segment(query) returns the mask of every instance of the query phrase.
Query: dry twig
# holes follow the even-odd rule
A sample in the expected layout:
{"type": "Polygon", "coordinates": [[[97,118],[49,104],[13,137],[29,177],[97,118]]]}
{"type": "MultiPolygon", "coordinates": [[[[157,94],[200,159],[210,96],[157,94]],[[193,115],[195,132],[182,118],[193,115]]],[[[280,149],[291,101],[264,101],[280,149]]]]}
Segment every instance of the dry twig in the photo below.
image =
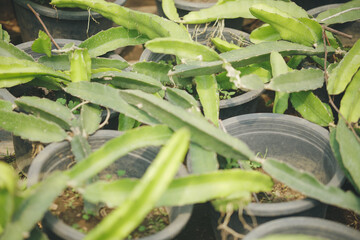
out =
{"type": "Polygon", "coordinates": [[[50,38],[53,43],[57,49],[60,49],[59,45],[55,42],[54,38],[53,38],[45,25],[41,19],[38,13],[32,8],[30,4],[27,4],[28,8],[33,12],[35,16],[38,20],[44,29],[46,33],[50,38]]]}
{"type": "Polygon", "coordinates": [[[324,25],[322,26],[323,28],[324,29],[337,35],[339,35],[347,38],[352,39],[353,36],[337,30],[324,25]]]}

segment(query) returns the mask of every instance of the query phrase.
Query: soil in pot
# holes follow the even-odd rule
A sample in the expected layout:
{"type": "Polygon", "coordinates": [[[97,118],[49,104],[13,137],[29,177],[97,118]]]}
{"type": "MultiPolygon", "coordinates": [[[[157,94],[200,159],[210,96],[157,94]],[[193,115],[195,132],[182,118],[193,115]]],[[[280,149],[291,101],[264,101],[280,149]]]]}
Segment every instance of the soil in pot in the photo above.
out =
{"type": "MultiPolygon", "coordinates": [[[[292,201],[304,199],[307,197],[305,195],[291,188],[286,185],[275,179],[273,179],[274,183],[273,188],[271,192],[261,192],[257,194],[257,202],[262,203],[275,203],[292,201]]],[[[261,173],[268,174],[261,168],[256,168],[256,171],[263,172],[261,173]]]]}
{"type": "Polygon", "coordinates": [[[326,219],[328,219],[337,222],[342,223],[346,225],[359,231],[360,231],[360,215],[355,213],[355,212],[344,209],[338,208],[334,206],[329,206],[327,212],[326,219]]]}
{"type": "MultiPolygon", "coordinates": [[[[263,203],[276,203],[287,202],[297,200],[305,199],[306,197],[305,195],[289,187],[276,179],[272,178],[274,184],[273,189],[269,192],[261,192],[259,193],[252,197],[252,202],[263,203]]],[[[220,164],[221,168],[241,168],[237,162],[230,160],[225,160],[226,164],[225,166],[224,158],[220,156],[220,164]]],[[[260,164],[256,163],[250,163],[250,167],[255,171],[258,171],[264,174],[269,175],[268,173],[263,170],[260,164]]]]}
{"type": "MultiPolygon", "coordinates": [[[[326,216],[325,218],[335,222],[341,223],[347,226],[357,230],[360,231],[360,215],[355,213],[355,212],[344,209],[334,206],[329,206],[327,210],[326,216]]],[[[347,179],[342,187],[343,190],[346,191],[356,192],[356,191],[351,183],[350,183],[347,179]]]]}
{"type": "MultiPolygon", "coordinates": [[[[81,232],[87,233],[99,224],[103,218],[107,216],[113,209],[108,208],[104,207],[99,210],[99,214],[87,213],[84,212],[84,202],[81,195],[77,192],[70,188],[67,188],[54,202],[51,207],[51,213],[53,214],[63,221],[63,222],[81,232]]],[[[143,221],[136,230],[135,229],[127,239],[137,239],[154,234],[164,229],[170,222],[168,213],[165,207],[160,207],[152,210],[143,221]]]]}

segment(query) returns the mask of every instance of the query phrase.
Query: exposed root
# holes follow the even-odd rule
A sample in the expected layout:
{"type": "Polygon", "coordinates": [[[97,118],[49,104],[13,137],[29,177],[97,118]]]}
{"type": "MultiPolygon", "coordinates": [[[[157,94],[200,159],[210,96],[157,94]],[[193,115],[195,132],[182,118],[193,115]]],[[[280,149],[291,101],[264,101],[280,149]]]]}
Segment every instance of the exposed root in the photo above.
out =
{"type": "MultiPolygon", "coordinates": [[[[242,239],[245,235],[237,232],[235,230],[228,226],[232,215],[234,213],[234,209],[232,204],[228,204],[226,207],[226,213],[221,213],[221,216],[218,221],[218,225],[217,229],[221,231],[221,239],[223,240],[227,240],[229,236],[233,236],[232,237],[233,240],[238,240],[242,239]]],[[[250,231],[254,228],[248,224],[243,216],[243,212],[244,208],[243,207],[239,205],[238,216],[241,223],[246,230],[250,231]]],[[[252,217],[253,226],[257,226],[257,222],[254,216],[250,216],[252,217]]]]}
{"type": "Polygon", "coordinates": [[[110,110],[107,108],[106,107],[107,113],[105,120],[104,119],[103,123],[100,124],[98,128],[99,129],[103,128],[103,127],[109,123],[110,115],[110,110]]]}
{"type": "Polygon", "coordinates": [[[44,145],[42,143],[38,142],[34,142],[33,144],[32,142],[32,158],[34,158],[44,149],[44,145]]]}

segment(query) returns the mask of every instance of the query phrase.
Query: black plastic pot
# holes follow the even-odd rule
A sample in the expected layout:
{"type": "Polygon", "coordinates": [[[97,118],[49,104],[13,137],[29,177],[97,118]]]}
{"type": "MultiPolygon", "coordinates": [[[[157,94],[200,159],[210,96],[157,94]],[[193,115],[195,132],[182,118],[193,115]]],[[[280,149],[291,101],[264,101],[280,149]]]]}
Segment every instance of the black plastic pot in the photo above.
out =
{"type": "Polygon", "coordinates": [[[272,221],[264,224],[256,228],[243,238],[243,240],[256,240],[274,234],[300,234],[323,238],[329,240],[356,240],[360,239],[360,232],[353,229],[342,224],[327,220],[323,219],[307,217],[293,217],[289,218],[285,218],[272,221]]]}
{"type": "Polygon", "coordinates": [[[342,3],[348,2],[350,0],[316,0],[318,1],[310,0],[292,0],[292,2],[294,2],[298,5],[307,10],[317,7],[322,6],[327,4],[342,3]]]}
{"type": "MultiPolygon", "coordinates": [[[[225,119],[243,114],[251,113],[255,112],[262,90],[255,90],[254,91],[250,91],[233,98],[220,101],[220,108],[219,119],[225,119]]],[[[140,61],[149,61],[158,62],[162,60],[166,61],[171,59],[171,56],[169,55],[154,53],[147,49],[145,49],[140,57],[140,61]]],[[[236,36],[241,36],[243,39],[248,40],[250,35],[241,31],[229,28],[224,28],[223,34],[226,39],[230,41],[236,36]]],[[[211,28],[208,28],[205,32],[201,29],[198,31],[203,34],[197,35],[197,42],[205,44],[208,39],[208,35],[212,33],[211,28]]],[[[191,34],[192,29],[190,29],[191,34]]]]}
{"type": "MultiPolygon", "coordinates": [[[[182,17],[187,14],[191,11],[198,11],[202,9],[208,8],[216,4],[216,2],[211,2],[213,3],[207,2],[198,2],[183,0],[174,0],[175,4],[175,6],[180,17],[182,17]]],[[[225,25],[226,27],[240,30],[242,29],[243,19],[241,18],[238,18],[234,19],[225,19],[225,25]]],[[[163,11],[162,6],[162,0],[156,0],[156,3],[158,15],[163,16],[161,17],[166,17],[163,11]]]]}
{"type": "MultiPolygon", "coordinates": [[[[14,0],[14,6],[17,18],[17,21],[21,29],[21,35],[24,42],[33,40],[37,38],[39,30],[43,30],[41,25],[27,5],[28,3],[40,16],[40,17],[48,29],[51,35],[55,38],[73,39],[84,40],[102,30],[110,28],[113,23],[99,14],[92,11],[90,19],[88,11],[77,9],[56,9],[38,4],[28,0],[14,0]],[[96,21],[92,20],[93,17],[96,21]]],[[[127,0],[116,0],[115,3],[119,5],[124,5],[127,0]]]]}
{"type": "MultiPolygon", "coordinates": [[[[66,170],[73,161],[73,156],[70,149],[70,144],[67,142],[61,142],[59,143],[53,143],[49,145],[36,157],[31,165],[28,175],[28,185],[33,185],[40,181],[53,171],[58,170],[66,170]]],[[[103,175],[113,174],[115,177],[118,170],[125,170],[125,177],[129,177],[140,178],[145,172],[148,167],[156,156],[159,148],[152,147],[149,147],[136,150],[119,159],[103,171],[103,175]]],[[[190,217],[193,207],[192,205],[178,207],[172,207],[167,209],[170,217],[170,224],[161,231],[153,235],[146,237],[140,239],[142,240],[158,240],[173,239],[183,229],[190,217]]],[[[84,234],[67,225],[48,211],[42,222],[44,231],[49,235],[50,239],[55,240],[79,240],[84,238],[84,234]]],[[[107,141],[120,135],[121,132],[110,130],[101,130],[89,138],[89,142],[93,150],[97,149],[107,141]]],[[[181,166],[177,176],[183,176],[187,175],[185,167],[181,166]]],[[[101,180],[102,175],[100,172],[99,176],[101,180]]]]}
{"type": "Polygon", "coordinates": [[[0,3],[0,12],[1,20],[4,21],[10,20],[15,18],[14,10],[13,7],[12,0],[2,0],[0,3]]]}
{"type": "MultiPolygon", "coordinates": [[[[339,31],[347,34],[352,35],[352,38],[350,39],[340,35],[336,35],[336,37],[340,40],[343,45],[343,46],[350,47],[354,45],[356,41],[360,39],[360,20],[356,20],[358,21],[349,22],[341,24],[337,24],[329,26],[339,31]]],[[[308,14],[315,17],[319,15],[320,13],[333,8],[339,7],[342,4],[329,4],[314,8],[308,11],[308,14]]]]}
{"type": "MultiPolygon", "coordinates": [[[[16,164],[19,170],[24,171],[22,172],[27,173],[30,165],[33,159],[33,142],[29,141],[13,135],[13,142],[16,158],[16,164]]],[[[27,91],[33,91],[31,86],[23,85],[19,85],[8,89],[10,90],[4,90],[14,102],[15,98],[23,96],[27,91]]],[[[34,41],[29,41],[16,46],[20,49],[31,55],[35,59],[37,59],[45,54],[40,54],[32,51],[31,47],[34,41]]],[[[108,125],[106,125],[106,128],[111,129],[117,129],[118,113],[112,112],[108,125]]],[[[69,43],[75,43],[75,45],[78,45],[82,42],[78,40],[62,39],[54,39],[60,47],[61,47],[69,43]]],[[[123,58],[116,54],[111,53],[104,55],[110,58],[125,61],[123,58]]],[[[105,115],[103,118],[107,117],[105,115]]]]}
{"type": "MultiPolygon", "coordinates": [[[[266,157],[278,159],[288,163],[297,168],[311,173],[320,181],[326,185],[340,187],[344,180],[344,176],[338,165],[330,147],[329,142],[328,131],[320,126],[312,123],[304,119],[288,115],[265,113],[258,113],[234,117],[223,121],[223,125],[228,133],[245,142],[254,152],[259,153],[266,157]]],[[[293,216],[310,216],[324,218],[326,211],[326,205],[314,199],[306,198],[305,199],[280,203],[250,203],[246,208],[243,215],[247,223],[251,224],[254,216],[259,225],[275,219],[293,216]]],[[[229,226],[238,232],[243,234],[248,233],[240,222],[237,213],[232,215],[229,226]]],[[[219,240],[221,235],[217,230],[217,221],[220,215],[213,210],[213,226],[219,240]]]]}

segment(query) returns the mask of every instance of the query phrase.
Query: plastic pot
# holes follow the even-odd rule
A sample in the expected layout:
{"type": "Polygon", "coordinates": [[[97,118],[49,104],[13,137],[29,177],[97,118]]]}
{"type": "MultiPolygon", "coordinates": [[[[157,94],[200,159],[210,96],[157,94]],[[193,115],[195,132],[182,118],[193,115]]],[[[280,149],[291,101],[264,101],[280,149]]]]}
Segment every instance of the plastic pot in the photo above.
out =
{"type": "MultiPolygon", "coordinates": [[[[234,117],[223,121],[223,125],[229,134],[245,142],[254,152],[259,153],[266,157],[278,159],[288,163],[296,168],[312,173],[317,179],[326,185],[340,187],[344,180],[344,176],[338,165],[330,147],[329,140],[328,131],[320,126],[310,122],[304,119],[288,115],[268,113],[258,113],[234,117]]],[[[326,205],[314,199],[306,198],[305,199],[278,203],[250,203],[246,208],[243,215],[247,223],[251,224],[253,222],[251,217],[255,217],[258,225],[275,219],[293,216],[310,216],[324,218],[326,211],[326,205]]],[[[240,222],[237,213],[232,215],[229,226],[238,232],[243,234],[247,233],[240,222]]],[[[213,226],[219,240],[221,235],[216,229],[218,220],[220,215],[213,210],[213,226]]]]}
{"type": "MultiPolygon", "coordinates": [[[[12,134],[0,128],[0,154],[5,154],[12,153],[13,151],[12,134]]],[[[0,89],[0,100],[4,100],[9,101],[13,103],[15,99],[6,89],[0,89]]]]}
{"type": "MultiPolygon", "coordinates": [[[[66,170],[73,161],[73,156],[68,142],[61,142],[59,143],[53,143],[49,145],[36,157],[31,165],[28,175],[28,183],[30,186],[35,184],[52,172],[56,170],[66,170]]],[[[125,156],[119,159],[99,174],[99,179],[103,175],[111,174],[116,175],[118,170],[125,170],[125,177],[129,177],[140,178],[145,172],[148,167],[156,156],[159,148],[152,147],[148,147],[133,151],[125,156]]],[[[161,231],[153,235],[146,237],[140,239],[142,240],[158,240],[173,239],[183,229],[190,217],[193,205],[178,207],[172,207],[167,209],[170,217],[170,224],[161,231]]],[[[49,235],[50,239],[55,240],[79,240],[84,238],[84,234],[67,225],[61,220],[56,217],[48,211],[42,221],[44,231],[49,235]]],[[[121,135],[121,132],[110,130],[101,130],[89,138],[89,142],[93,150],[98,148],[111,139],[121,135]]],[[[177,176],[185,176],[187,173],[185,167],[181,166],[177,176]]]]}
{"type": "MultiPolygon", "coordinates": [[[[207,2],[203,1],[197,1],[199,2],[194,1],[184,0],[174,0],[175,4],[175,6],[180,17],[182,17],[187,14],[191,11],[198,11],[202,9],[208,8],[216,4],[216,1],[211,2],[211,1],[207,2]]],[[[237,18],[235,19],[225,19],[225,26],[229,28],[239,29],[240,30],[242,29],[243,19],[241,18],[237,18]]],[[[161,17],[166,17],[163,11],[162,6],[162,0],[156,0],[156,3],[158,15],[163,16],[161,17]]]]}
{"type": "MultiPolygon", "coordinates": [[[[200,1],[198,2],[194,1],[180,0],[174,0],[175,4],[175,6],[177,9],[179,16],[181,17],[187,14],[191,11],[198,11],[202,9],[208,8],[216,4],[216,1],[211,2],[204,2],[200,1]]],[[[156,4],[158,13],[159,15],[165,17],[165,15],[162,8],[162,0],[156,0],[156,4]]]]}
{"type": "MultiPolygon", "coordinates": [[[[33,142],[29,141],[13,135],[13,143],[15,152],[16,160],[16,164],[19,170],[27,173],[30,165],[33,159],[33,142]]],[[[7,95],[11,100],[9,100],[13,102],[17,97],[23,96],[25,92],[33,91],[31,86],[25,85],[14,86],[8,90],[2,89],[2,90],[6,91],[7,95]]],[[[24,51],[36,59],[44,55],[32,51],[31,47],[34,41],[30,41],[17,45],[18,48],[24,51]]],[[[118,114],[112,111],[109,123],[106,127],[107,128],[117,129],[118,114]]],[[[75,43],[75,45],[78,45],[82,42],[78,40],[62,39],[54,39],[60,47],[61,47],[69,43],[75,43]]],[[[125,61],[123,58],[116,54],[109,53],[104,56],[114,59],[125,61]]],[[[107,117],[105,115],[103,118],[107,117]]]]}
{"type": "MultiPolygon", "coordinates": [[[[254,90],[245,93],[233,98],[220,101],[220,108],[219,119],[225,119],[243,114],[251,113],[255,112],[262,90],[254,90]]],[[[170,55],[161,54],[152,52],[148,49],[145,49],[140,57],[140,61],[149,61],[158,62],[162,60],[166,61],[171,59],[170,55]]],[[[234,36],[240,36],[247,40],[249,39],[249,34],[235,29],[228,28],[224,28],[223,35],[228,41],[232,40],[234,36]]],[[[201,29],[198,31],[203,34],[197,35],[197,42],[205,44],[208,39],[208,35],[212,33],[211,28],[208,28],[205,32],[201,29]]],[[[191,34],[192,29],[190,29],[191,34]]]]}
{"type": "Polygon", "coordinates": [[[298,5],[306,10],[308,10],[317,7],[327,4],[342,3],[348,2],[350,0],[322,0],[318,1],[308,0],[294,0],[291,2],[295,2],[298,5]]]}
{"type": "MultiPolygon", "coordinates": [[[[43,30],[42,26],[36,18],[32,11],[28,8],[27,4],[30,4],[33,9],[37,12],[49,31],[51,35],[55,38],[73,39],[84,40],[102,30],[110,28],[113,23],[98,13],[91,12],[91,16],[89,19],[89,12],[81,9],[61,9],[63,8],[56,9],[26,0],[14,0],[14,5],[17,21],[21,29],[21,35],[24,42],[33,40],[37,38],[39,30],[43,30]],[[93,17],[96,21],[92,20],[93,17]]],[[[119,5],[124,5],[127,0],[115,0],[115,3],[119,5]]]]}
{"type": "MultiPolygon", "coordinates": [[[[343,36],[337,35],[336,36],[340,41],[343,45],[343,46],[350,47],[354,45],[356,41],[360,39],[360,20],[356,20],[358,21],[349,22],[341,24],[337,24],[329,26],[339,31],[347,34],[352,35],[352,38],[350,39],[343,36]]],[[[317,17],[320,13],[333,8],[339,7],[342,4],[328,4],[318,7],[314,8],[308,11],[308,14],[317,17]]],[[[346,2],[348,1],[344,1],[342,2],[346,2]]]]}
{"type": "Polygon", "coordinates": [[[0,3],[0,12],[1,20],[6,21],[6,20],[10,20],[15,18],[14,10],[12,2],[12,0],[2,0],[0,3]]]}
{"type": "Polygon", "coordinates": [[[274,234],[302,234],[317,237],[323,238],[329,240],[356,240],[360,239],[360,232],[353,229],[342,224],[327,220],[323,219],[307,217],[290,217],[276,220],[266,223],[256,228],[243,238],[243,240],[255,240],[274,234]]]}
{"type": "MultiPolygon", "coordinates": [[[[33,142],[28,140],[23,139],[18,136],[13,135],[13,142],[15,153],[16,158],[15,162],[19,170],[27,173],[30,165],[33,159],[33,142]]],[[[31,90],[31,86],[24,85],[20,85],[8,89],[14,101],[17,97],[21,97],[25,93],[31,90]]],[[[32,56],[36,60],[45,54],[40,54],[32,51],[31,47],[34,41],[30,41],[15,46],[32,56]]],[[[69,43],[74,43],[78,46],[81,42],[79,40],[59,39],[55,39],[55,40],[59,46],[63,46],[69,43]]]]}

